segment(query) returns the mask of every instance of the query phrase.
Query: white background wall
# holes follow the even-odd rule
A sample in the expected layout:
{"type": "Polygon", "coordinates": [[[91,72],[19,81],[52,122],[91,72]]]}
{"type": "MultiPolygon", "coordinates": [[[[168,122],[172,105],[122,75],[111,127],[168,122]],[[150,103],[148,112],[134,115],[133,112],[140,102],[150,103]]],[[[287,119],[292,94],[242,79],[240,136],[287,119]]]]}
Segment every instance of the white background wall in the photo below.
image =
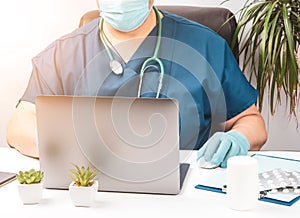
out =
{"type": "MultiPolygon", "coordinates": [[[[8,0],[0,0],[0,26],[1,30],[0,39],[0,133],[0,146],[6,146],[6,128],[9,118],[13,111],[18,100],[24,91],[31,72],[31,58],[47,46],[51,42],[57,38],[77,28],[81,15],[90,10],[96,9],[96,5],[95,0],[16,0],[12,1],[8,0]]],[[[283,107],[274,117],[269,116],[266,109],[263,113],[269,132],[269,140],[263,149],[292,150],[300,150],[300,133],[296,129],[296,122],[293,120],[289,121],[288,116],[283,107]]],[[[155,4],[159,5],[163,4],[176,5],[217,6],[224,0],[155,0],[155,4]]],[[[244,0],[231,0],[223,5],[235,13],[243,4],[244,0]]],[[[300,115],[300,107],[298,111],[300,115]]]]}

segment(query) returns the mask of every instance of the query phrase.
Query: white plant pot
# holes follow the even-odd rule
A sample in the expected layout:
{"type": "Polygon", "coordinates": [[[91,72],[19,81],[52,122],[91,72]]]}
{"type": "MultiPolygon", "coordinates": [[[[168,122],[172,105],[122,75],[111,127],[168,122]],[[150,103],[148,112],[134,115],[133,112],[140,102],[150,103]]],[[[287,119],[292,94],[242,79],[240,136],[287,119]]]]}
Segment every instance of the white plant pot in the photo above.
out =
{"type": "Polygon", "coordinates": [[[19,195],[24,205],[25,204],[37,204],[41,201],[42,197],[43,189],[43,182],[39,183],[31,184],[18,184],[19,195]]]}
{"type": "Polygon", "coordinates": [[[93,203],[95,199],[95,196],[98,190],[98,181],[95,181],[93,185],[88,187],[76,186],[75,186],[73,181],[69,186],[69,190],[70,196],[72,201],[75,206],[89,207],[92,206],[93,203]]]}

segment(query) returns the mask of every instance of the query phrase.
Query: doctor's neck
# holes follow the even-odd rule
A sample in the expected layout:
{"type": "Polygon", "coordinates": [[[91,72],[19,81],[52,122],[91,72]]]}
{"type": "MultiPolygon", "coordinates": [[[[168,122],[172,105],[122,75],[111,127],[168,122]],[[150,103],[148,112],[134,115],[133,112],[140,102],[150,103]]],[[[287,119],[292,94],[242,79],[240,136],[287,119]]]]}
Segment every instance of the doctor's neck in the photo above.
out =
{"type": "MultiPolygon", "coordinates": [[[[151,10],[148,16],[141,26],[134,30],[129,32],[123,32],[118,30],[114,28],[104,21],[103,27],[103,31],[104,31],[106,35],[112,43],[112,44],[116,44],[121,42],[127,40],[138,38],[145,38],[157,24],[157,21],[155,12],[153,8],[151,8],[151,10]]],[[[160,14],[162,18],[162,14],[160,12],[160,14]]]]}

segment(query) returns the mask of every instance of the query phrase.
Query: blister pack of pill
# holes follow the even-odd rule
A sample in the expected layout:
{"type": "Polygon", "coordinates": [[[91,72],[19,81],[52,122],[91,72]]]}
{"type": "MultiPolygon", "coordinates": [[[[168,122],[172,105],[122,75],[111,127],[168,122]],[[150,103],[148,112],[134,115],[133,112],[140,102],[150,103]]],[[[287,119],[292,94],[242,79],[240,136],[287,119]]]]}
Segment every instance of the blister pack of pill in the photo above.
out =
{"type": "Polygon", "coordinates": [[[296,171],[291,171],[293,172],[285,172],[287,177],[288,177],[289,182],[290,182],[289,186],[293,187],[297,187],[300,186],[300,172],[296,171]]]}
{"type": "Polygon", "coordinates": [[[260,173],[259,174],[259,189],[260,191],[273,189],[285,187],[289,184],[289,180],[284,171],[280,169],[275,169],[273,170],[260,173]]]}
{"type": "Polygon", "coordinates": [[[259,191],[267,191],[273,193],[279,192],[282,193],[292,193],[299,194],[300,192],[300,172],[296,171],[288,172],[281,169],[275,169],[273,170],[260,173],[259,174],[259,191]]]}

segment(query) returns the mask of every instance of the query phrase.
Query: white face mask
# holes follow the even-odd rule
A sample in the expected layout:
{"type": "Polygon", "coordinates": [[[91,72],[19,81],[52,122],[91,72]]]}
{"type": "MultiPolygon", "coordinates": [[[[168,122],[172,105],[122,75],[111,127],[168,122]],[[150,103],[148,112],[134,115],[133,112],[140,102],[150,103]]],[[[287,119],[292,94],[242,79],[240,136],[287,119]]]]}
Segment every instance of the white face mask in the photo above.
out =
{"type": "Polygon", "coordinates": [[[124,32],[128,32],[137,29],[145,21],[148,16],[150,12],[149,7],[149,0],[98,0],[100,7],[100,14],[108,24],[109,24],[114,28],[120,31],[124,32]]]}

